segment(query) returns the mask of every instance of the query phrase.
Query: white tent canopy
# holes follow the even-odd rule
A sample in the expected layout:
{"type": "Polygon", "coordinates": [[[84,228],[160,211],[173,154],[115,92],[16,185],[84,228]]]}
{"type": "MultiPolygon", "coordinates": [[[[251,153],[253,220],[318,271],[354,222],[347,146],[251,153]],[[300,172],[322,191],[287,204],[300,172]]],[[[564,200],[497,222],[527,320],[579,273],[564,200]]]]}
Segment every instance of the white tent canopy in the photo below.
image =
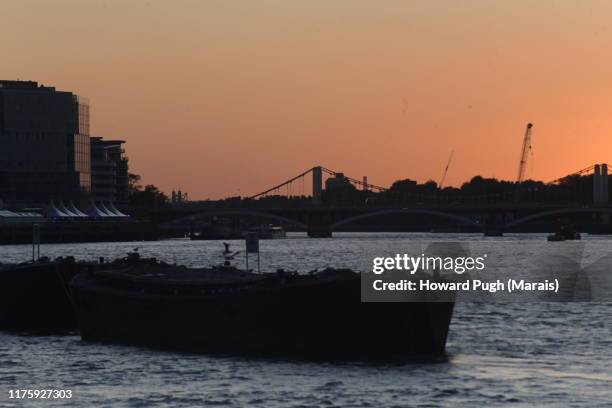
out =
{"type": "Polygon", "coordinates": [[[129,217],[129,215],[123,213],[115,207],[113,203],[111,202],[110,201],[106,207],[108,210],[112,212],[116,215],[120,217],[129,217]]]}
{"type": "Polygon", "coordinates": [[[75,214],[79,217],[87,217],[87,214],[84,213],[77,208],[72,201],[70,201],[67,207],[73,214],[75,214]]]}
{"type": "Polygon", "coordinates": [[[78,217],[78,215],[74,213],[67,208],[66,207],[63,201],[60,201],[60,202],[57,207],[61,212],[69,216],[74,218],[78,217]]]}
{"type": "Polygon", "coordinates": [[[97,218],[105,218],[110,216],[96,206],[95,202],[92,201],[90,207],[86,210],[86,214],[90,217],[97,218]]]}
{"type": "Polygon", "coordinates": [[[104,202],[99,202],[98,204],[98,208],[108,215],[107,216],[116,218],[117,216],[118,218],[117,214],[116,214],[111,211],[105,206],[104,202]]]}
{"type": "Polygon", "coordinates": [[[71,216],[65,213],[56,207],[56,206],[52,200],[47,207],[43,210],[43,215],[47,218],[70,218],[71,216]]]}

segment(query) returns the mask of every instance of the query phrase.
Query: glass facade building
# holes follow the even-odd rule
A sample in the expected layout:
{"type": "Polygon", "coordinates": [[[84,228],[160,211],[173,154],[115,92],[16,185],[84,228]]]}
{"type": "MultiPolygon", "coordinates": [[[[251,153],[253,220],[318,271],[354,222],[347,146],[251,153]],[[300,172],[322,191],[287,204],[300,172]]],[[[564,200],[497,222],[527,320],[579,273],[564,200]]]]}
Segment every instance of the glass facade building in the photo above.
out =
{"type": "Polygon", "coordinates": [[[78,112],[78,134],[75,135],[74,140],[74,168],[79,174],[81,188],[85,191],[91,191],[91,177],[90,136],[89,113],[89,101],[87,98],[81,97],[75,95],[74,98],[78,112]]]}
{"type": "Polygon", "coordinates": [[[58,91],[31,81],[0,81],[0,198],[6,207],[43,206],[52,200],[77,202],[91,191],[91,169],[89,123],[89,104],[87,100],[69,92],[58,91]]]}

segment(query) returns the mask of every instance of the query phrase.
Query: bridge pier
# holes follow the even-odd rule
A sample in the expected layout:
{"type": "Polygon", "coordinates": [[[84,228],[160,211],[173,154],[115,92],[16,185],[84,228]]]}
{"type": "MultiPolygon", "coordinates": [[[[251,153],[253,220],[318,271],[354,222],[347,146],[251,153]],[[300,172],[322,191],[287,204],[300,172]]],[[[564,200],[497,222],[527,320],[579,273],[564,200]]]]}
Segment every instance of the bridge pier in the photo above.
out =
{"type": "Polygon", "coordinates": [[[504,223],[497,214],[490,213],[482,220],[483,230],[484,236],[503,236],[503,227],[504,223]]]}
{"type": "Polygon", "coordinates": [[[307,232],[308,237],[313,238],[332,238],[332,230],[330,225],[313,224],[309,224],[307,232]]]}
{"type": "Polygon", "coordinates": [[[497,227],[491,228],[485,227],[484,232],[484,236],[492,237],[493,236],[503,236],[503,231],[502,229],[497,227]]]}
{"type": "Polygon", "coordinates": [[[317,212],[309,214],[307,222],[307,233],[308,237],[315,238],[332,238],[332,226],[334,217],[332,213],[324,212],[317,212]]]}

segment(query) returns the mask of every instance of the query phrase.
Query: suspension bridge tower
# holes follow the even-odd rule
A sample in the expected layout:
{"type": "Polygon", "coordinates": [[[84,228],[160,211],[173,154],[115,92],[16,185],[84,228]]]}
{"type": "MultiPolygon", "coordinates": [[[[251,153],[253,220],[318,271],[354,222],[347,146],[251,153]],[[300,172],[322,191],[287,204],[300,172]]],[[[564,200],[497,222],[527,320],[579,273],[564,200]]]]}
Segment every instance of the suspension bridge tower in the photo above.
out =
{"type": "Polygon", "coordinates": [[[607,205],[609,200],[608,197],[608,169],[607,164],[595,164],[593,170],[593,201],[595,205],[607,205]]]}
{"type": "Polygon", "coordinates": [[[312,168],[312,199],[314,204],[320,204],[321,202],[322,191],[323,179],[322,173],[323,173],[321,166],[317,166],[312,168]]]}

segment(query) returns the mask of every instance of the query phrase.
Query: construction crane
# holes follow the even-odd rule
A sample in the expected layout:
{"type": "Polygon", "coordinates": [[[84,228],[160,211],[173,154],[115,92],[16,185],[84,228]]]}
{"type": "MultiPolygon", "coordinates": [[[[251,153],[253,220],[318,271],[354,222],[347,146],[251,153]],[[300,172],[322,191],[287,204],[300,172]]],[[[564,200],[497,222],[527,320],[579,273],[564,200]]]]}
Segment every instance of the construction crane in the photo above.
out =
{"type": "Polygon", "coordinates": [[[520,189],[521,185],[524,180],[527,164],[528,157],[531,151],[531,136],[533,125],[532,123],[528,123],[525,132],[522,146],[518,172],[516,184],[515,197],[515,202],[518,202],[520,197],[520,189]]]}
{"type": "Polygon", "coordinates": [[[444,185],[445,179],[447,175],[449,167],[453,158],[454,152],[454,150],[452,150],[450,154],[445,168],[442,176],[439,183],[438,182],[438,187],[441,191],[442,190],[444,185]]]}

